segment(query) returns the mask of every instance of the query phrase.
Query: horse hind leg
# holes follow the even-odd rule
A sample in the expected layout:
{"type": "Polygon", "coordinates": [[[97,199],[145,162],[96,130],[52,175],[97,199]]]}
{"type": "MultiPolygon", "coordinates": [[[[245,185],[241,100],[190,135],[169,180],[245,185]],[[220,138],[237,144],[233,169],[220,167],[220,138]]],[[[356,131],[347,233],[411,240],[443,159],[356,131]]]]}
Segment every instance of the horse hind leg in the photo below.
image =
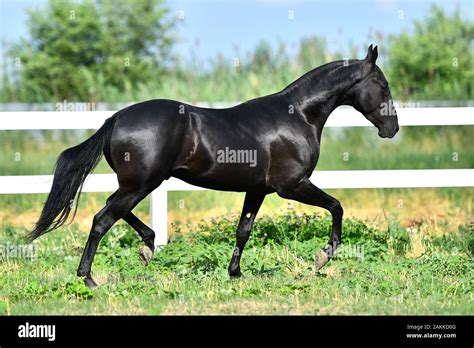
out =
{"type": "Polygon", "coordinates": [[[141,237],[145,244],[139,250],[139,256],[142,263],[146,266],[148,265],[153,256],[155,247],[154,245],[155,237],[155,232],[150,228],[131,212],[130,212],[123,217],[123,218],[141,237]]]}
{"type": "MultiPolygon", "coordinates": [[[[153,256],[155,247],[154,248],[155,232],[144,223],[135,215],[131,212],[128,212],[122,219],[128,223],[138,234],[145,244],[139,250],[139,256],[141,261],[145,266],[149,263],[153,256]]],[[[111,201],[117,192],[114,192],[107,200],[107,204],[111,201]]]]}
{"type": "Polygon", "coordinates": [[[94,216],[92,227],[85,247],[81,259],[77,272],[77,275],[84,278],[85,285],[91,288],[97,286],[91,275],[91,266],[99,244],[101,240],[110,228],[120,219],[128,214],[150,191],[148,190],[126,190],[120,187],[119,190],[112,195],[103,209],[94,216]]]}

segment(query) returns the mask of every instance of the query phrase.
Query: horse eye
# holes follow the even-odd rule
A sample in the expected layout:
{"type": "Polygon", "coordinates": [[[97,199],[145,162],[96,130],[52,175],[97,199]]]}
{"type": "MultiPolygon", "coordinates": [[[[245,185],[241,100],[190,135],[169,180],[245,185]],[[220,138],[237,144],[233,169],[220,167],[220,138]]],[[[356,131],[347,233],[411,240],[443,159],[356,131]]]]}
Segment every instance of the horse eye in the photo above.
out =
{"type": "Polygon", "coordinates": [[[383,89],[387,89],[388,87],[388,83],[384,82],[378,82],[378,83],[383,89]]]}

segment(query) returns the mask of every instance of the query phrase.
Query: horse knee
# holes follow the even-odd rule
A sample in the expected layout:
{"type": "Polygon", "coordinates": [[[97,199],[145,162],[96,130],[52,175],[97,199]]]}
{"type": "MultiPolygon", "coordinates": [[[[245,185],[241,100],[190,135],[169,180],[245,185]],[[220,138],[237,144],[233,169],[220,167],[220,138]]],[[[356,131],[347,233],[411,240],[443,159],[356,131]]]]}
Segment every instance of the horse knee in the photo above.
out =
{"type": "Polygon", "coordinates": [[[342,207],[339,201],[335,200],[331,206],[329,208],[330,213],[335,217],[340,218],[342,218],[344,212],[342,207]]]}
{"type": "Polygon", "coordinates": [[[147,244],[154,245],[155,237],[155,233],[153,230],[149,229],[145,230],[143,232],[142,240],[147,244]]]}
{"type": "Polygon", "coordinates": [[[152,239],[154,240],[155,238],[155,233],[152,229],[148,229],[143,232],[144,236],[144,238],[145,240],[152,239]]]}

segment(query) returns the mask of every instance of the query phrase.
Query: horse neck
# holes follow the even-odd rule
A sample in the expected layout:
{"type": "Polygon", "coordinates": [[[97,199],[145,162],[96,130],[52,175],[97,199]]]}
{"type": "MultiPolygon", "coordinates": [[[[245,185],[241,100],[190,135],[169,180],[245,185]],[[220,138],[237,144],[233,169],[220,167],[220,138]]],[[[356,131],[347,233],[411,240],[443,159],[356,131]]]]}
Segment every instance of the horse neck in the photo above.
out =
{"type": "Polygon", "coordinates": [[[281,93],[287,97],[298,113],[309,123],[317,127],[319,134],[332,111],[339,106],[345,103],[344,96],[347,90],[357,82],[361,75],[361,70],[360,61],[356,60],[348,61],[338,61],[321,66],[309,72],[285,88],[281,93]]]}

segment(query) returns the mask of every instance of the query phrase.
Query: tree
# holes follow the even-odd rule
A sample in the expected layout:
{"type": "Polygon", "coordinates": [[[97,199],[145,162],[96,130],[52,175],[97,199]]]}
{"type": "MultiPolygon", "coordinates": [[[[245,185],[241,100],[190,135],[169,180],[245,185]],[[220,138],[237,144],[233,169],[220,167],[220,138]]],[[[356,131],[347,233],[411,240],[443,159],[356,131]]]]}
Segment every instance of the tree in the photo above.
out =
{"type": "Polygon", "coordinates": [[[152,79],[157,79],[169,60],[173,41],[172,30],[176,22],[169,18],[169,9],[163,5],[163,0],[139,0],[131,2],[124,0],[103,0],[92,2],[85,0],[81,2],[49,0],[45,8],[29,11],[29,29],[30,39],[24,40],[12,48],[11,55],[20,63],[16,80],[26,98],[33,101],[40,101],[53,99],[84,100],[93,99],[97,88],[104,85],[113,86],[120,91],[127,87],[152,79]]]}
{"type": "Polygon", "coordinates": [[[405,32],[396,37],[391,37],[388,58],[388,73],[393,92],[398,98],[405,99],[412,97],[435,99],[468,99],[474,97],[473,83],[474,79],[474,62],[473,51],[474,27],[473,23],[462,19],[459,9],[449,16],[444,13],[440,7],[432,6],[430,14],[426,20],[414,22],[414,32],[410,34],[405,32]]]}

